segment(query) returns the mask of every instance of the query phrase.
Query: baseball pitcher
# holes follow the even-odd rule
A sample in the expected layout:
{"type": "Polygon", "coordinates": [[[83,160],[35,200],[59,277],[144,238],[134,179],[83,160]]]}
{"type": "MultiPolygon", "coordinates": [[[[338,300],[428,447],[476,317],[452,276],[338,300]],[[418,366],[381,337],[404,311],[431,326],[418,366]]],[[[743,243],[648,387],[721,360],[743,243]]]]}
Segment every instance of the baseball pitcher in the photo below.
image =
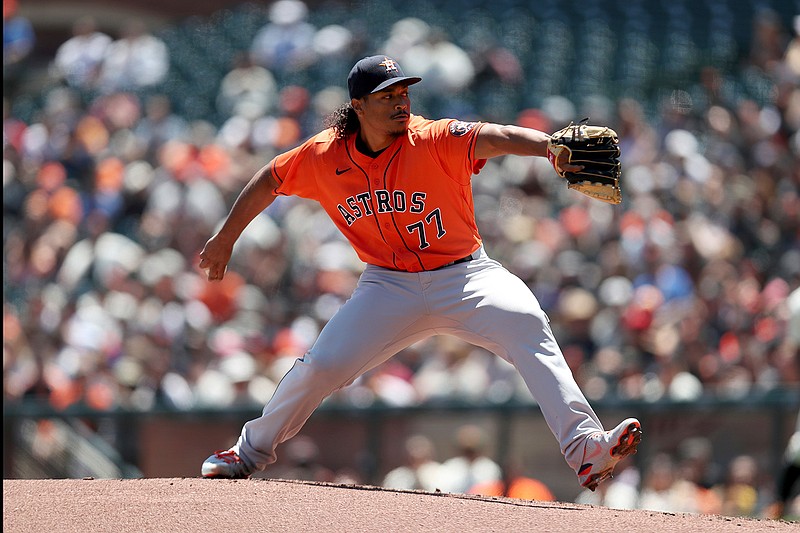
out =
{"type": "Polygon", "coordinates": [[[290,151],[279,155],[258,171],[240,193],[219,232],[209,239],[199,257],[210,281],[223,279],[234,244],[249,223],[279,195],[294,195],[318,201],[367,265],[353,294],[325,326],[313,346],[285,375],[260,417],[246,423],[236,444],[231,449],[214,453],[201,465],[203,478],[246,478],[276,460],[276,446],[294,436],[326,397],[410,345],[434,334],[449,334],[486,349],[513,364],[534,396],[567,461],[584,487],[594,490],[621,459],[635,453],[642,435],[640,422],[632,417],[606,432],[573,378],[550,327],[548,317],[526,284],[486,254],[475,220],[471,187],[472,176],[479,173],[488,158],[507,155],[548,157],[568,186],[608,203],[619,203],[619,150],[613,129],[577,124],[552,135],[523,127],[448,119],[430,120],[411,113],[409,87],[422,79],[405,75],[396,61],[379,54],[357,61],[347,78],[350,100],[329,118],[329,127],[290,151]]]}

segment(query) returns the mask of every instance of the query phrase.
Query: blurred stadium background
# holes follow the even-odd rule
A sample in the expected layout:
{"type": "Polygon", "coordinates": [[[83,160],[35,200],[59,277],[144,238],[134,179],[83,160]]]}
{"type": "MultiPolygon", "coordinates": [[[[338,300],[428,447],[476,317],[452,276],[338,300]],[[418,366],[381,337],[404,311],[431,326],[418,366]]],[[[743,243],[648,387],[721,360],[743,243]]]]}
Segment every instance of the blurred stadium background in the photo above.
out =
{"type": "Polygon", "coordinates": [[[4,478],[195,476],[209,452],[232,445],[243,422],[257,415],[292,360],[302,354],[353,287],[362,266],[317,206],[284,197],[253,223],[241,240],[224,284],[208,285],[196,267],[197,254],[255,169],[320,128],[324,116],[344,101],[345,73],[363,55],[387,52],[425,80],[413,93],[414,111],[427,116],[518,123],[551,132],[584,115],[615,128],[622,138],[625,201],[619,209],[590,202],[564,189],[544,162],[510,158],[491,161],[474,183],[477,216],[489,252],[526,280],[546,309],[574,373],[606,425],[638,415],[646,428],[642,450],[599,495],[581,494],[530,396],[509,368],[492,355],[444,337],[415,346],[328,400],[265,476],[402,486],[387,473],[409,463],[410,450],[441,464],[471,447],[506,472],[540,480],[556,499],[658,510],[775,516],[788,463],[787,444],[797,428],[800,403],[800,87],[800,2],[792,0],[620,0],[587,3],[550,0],[286,1],[272,2],[16,0],[4,2],[3,295],[4,478]]]}

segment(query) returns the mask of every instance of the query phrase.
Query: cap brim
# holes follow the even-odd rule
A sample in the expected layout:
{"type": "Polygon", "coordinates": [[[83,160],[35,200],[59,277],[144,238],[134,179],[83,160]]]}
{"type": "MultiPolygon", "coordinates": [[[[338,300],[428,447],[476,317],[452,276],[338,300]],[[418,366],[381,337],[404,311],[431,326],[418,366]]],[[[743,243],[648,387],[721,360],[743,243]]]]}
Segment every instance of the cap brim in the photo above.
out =
{"type": "Polygon", "coordinates": [[[370,94],[378,92],[398,83],[405,82],[408,86],[422,81],[421,77],[406,76],[404,77],[397,77],[386,80],[373,89],[370,94]]]}

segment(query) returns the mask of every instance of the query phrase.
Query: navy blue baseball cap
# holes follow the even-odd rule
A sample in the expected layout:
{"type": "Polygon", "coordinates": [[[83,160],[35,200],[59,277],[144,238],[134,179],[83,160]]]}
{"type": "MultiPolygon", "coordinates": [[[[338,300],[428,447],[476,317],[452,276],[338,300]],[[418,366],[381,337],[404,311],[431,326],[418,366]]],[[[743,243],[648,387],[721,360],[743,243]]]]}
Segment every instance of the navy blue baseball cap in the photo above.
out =
{"type": "Polygon", "coordinates": [[[351,99],[359,99],[369,94],[377,92],[397,83],[405,82],[409,85],[419,82],[423,78],[411,76],[405,76],[399,64],[392,59],[384,55],[377,55],[363,58],[354,65],[348,76],[348,88],[351,99]]]}

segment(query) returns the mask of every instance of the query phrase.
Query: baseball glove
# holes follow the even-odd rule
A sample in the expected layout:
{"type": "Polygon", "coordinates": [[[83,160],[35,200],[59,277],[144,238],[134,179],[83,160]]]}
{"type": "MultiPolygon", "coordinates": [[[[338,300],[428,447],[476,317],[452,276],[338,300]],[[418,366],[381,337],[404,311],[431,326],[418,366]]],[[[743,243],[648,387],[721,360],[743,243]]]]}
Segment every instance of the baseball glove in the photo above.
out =
{"type": "Polygon", "coordinates": [[[552,134],[547,146],[548,158],[559,175],[567,180],[569,189],[573,189],[590,197],[612,204],[619,204],[621,200],[620,180],[621,172],[619,157],[620,153],[618,135],[613,129],[607,127],[587,125],[588,117],[577,124],[572,123],[568,126],[552,134]],[[572,172],[563,170],[561,166],[568,163],[582,166],[583,170],[572,172]]]}

